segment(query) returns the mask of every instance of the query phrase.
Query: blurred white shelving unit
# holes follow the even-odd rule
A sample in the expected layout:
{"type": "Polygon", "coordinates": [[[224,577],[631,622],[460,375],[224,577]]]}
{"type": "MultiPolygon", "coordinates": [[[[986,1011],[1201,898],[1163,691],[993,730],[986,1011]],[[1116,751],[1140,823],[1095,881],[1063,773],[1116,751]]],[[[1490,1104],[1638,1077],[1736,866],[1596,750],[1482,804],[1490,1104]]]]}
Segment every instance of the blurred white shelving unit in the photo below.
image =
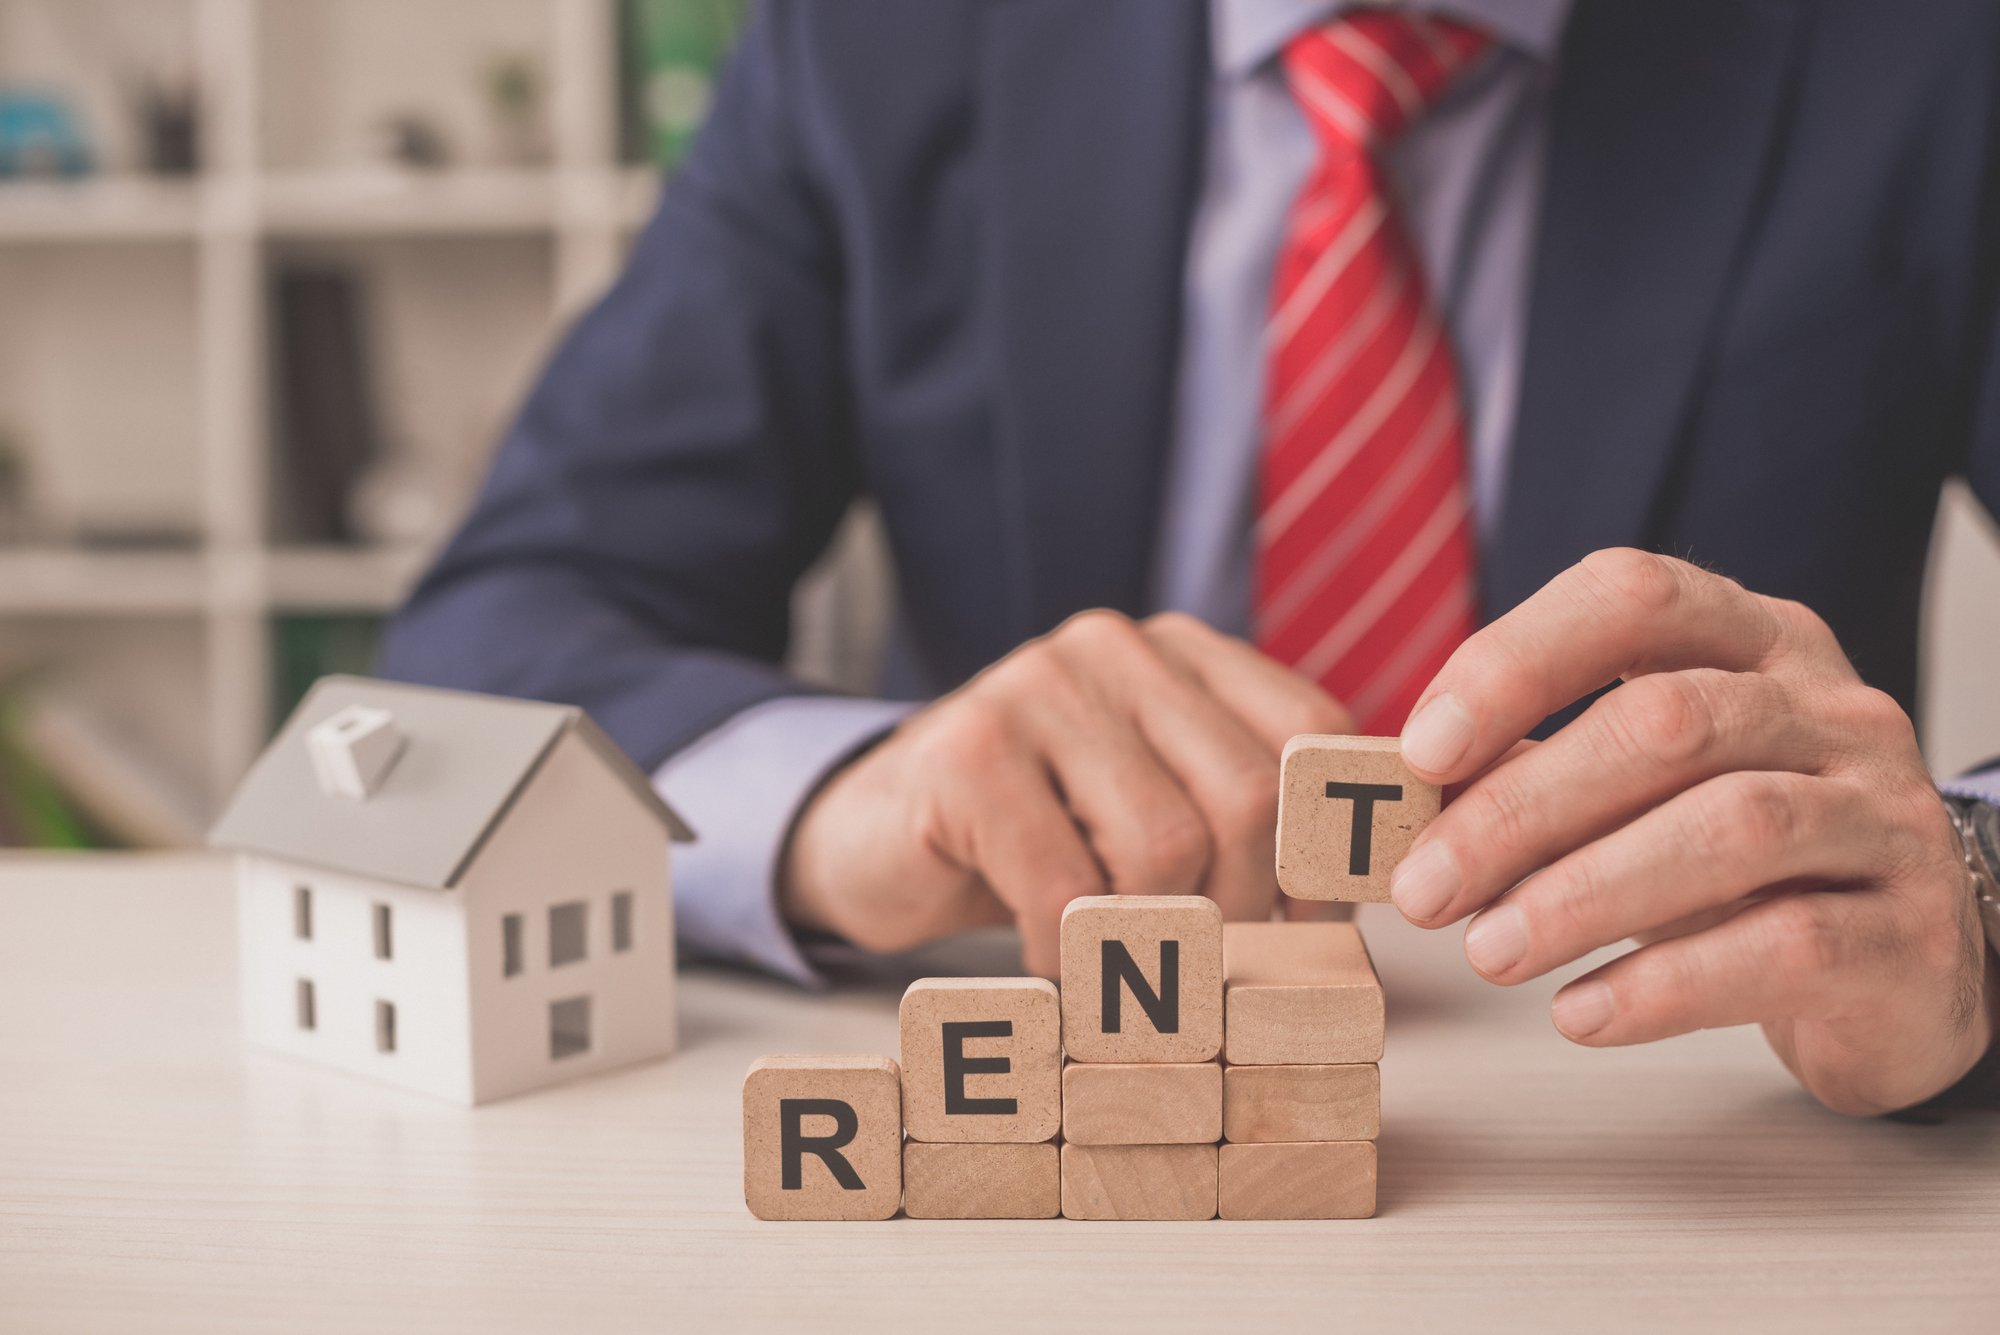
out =
{"type": "MultiPolygon", "coordinates": [[[[169,743],[198,739],[184,766],[208,805],[232,786],[267,735],[273,704],[273,618],[290,613],[383,613],[404,595],[426,559],[426,546],[387,550],[287,546],[273,536],[267,311],[270,267],[284,255],[331,253],[368,271],[373,322],[384,325],[377,392],[406,449],[440,455],[458,482],[474,473],[561,324],[608,284],[657,190],[657,173],[619,162],[616,0],[86,0],[186,55],[202,89],[202,174],[184,182],[112,170],[75,183],[0,183],[0,289],[26,295],[0,308],[0,419],[20,429],[37,485],[62,494],[73,477],[123,486],[112,508],[188,532],[194,547],[139,551],[0,545],[0,668],[11,645],[126,660],[131,708],[169,743]],[[480,63],[500,52],[537,52],[547,92],[546,165],[502,166],[496,153],[457,152],[457,165],[421,172],[380,166],[368,140],[377,117],[403,106],[422,106],[463,144],[478,140],[480,63]],[[159,682],[149,636],[183,657],[190,637],[200,645],[197,683],[159,682]]],[[[0,0],[0,56],[6,56],[9,8],[72,0],[0,0]]],[[[105,662],[90,661],[75,675],[120,684],[105,662]]]]}

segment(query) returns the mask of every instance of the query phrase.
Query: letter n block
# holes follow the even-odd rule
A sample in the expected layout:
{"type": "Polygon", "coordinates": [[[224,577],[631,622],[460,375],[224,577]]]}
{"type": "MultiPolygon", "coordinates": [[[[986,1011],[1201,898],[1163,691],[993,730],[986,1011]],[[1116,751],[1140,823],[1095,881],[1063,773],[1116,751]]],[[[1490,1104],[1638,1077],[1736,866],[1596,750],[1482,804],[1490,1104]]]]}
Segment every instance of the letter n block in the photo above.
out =
{"type": "Polygon", "coordinates": [[[1215,902],[1199,896],[1099,896],[1074,899],[1065,910],[1059,927],[1063,1040],[1068,1056],[1079,1062],[1206,1062],[1216,1057],[1222,1042],[1222,916],[1215,902]]]}
{"type": "Polygon", "coordinates": [[[1283,752],[1278,821],[1277,880],[1285,895],[1300,899],[1369,902],[1387,902],[1391,874],[1418,835],[1440,811],[1440,788],[1417,778],[1401,761],[1399,738],[1303,735],[1292,738],[1283,752]]]}
{"type": "Polygon", "coordinates": [[[743,1087],[745,1200],[753,1215],[766,1220],[887,1220],[899,1211],[902,1188],[901,1080],[894,1060],[870,1056],[776,1056],[752,1064],[743,1087]]]}
{"type": "Polygon", "coordinates": [[[911,1139],[934,1143],[1048,1141],[1061,1127],[1061,1017],[1057,989],[1047,980],[1036,978],[920,979],[906,991],[899,1013],[904,1120],[911,1139]]]}

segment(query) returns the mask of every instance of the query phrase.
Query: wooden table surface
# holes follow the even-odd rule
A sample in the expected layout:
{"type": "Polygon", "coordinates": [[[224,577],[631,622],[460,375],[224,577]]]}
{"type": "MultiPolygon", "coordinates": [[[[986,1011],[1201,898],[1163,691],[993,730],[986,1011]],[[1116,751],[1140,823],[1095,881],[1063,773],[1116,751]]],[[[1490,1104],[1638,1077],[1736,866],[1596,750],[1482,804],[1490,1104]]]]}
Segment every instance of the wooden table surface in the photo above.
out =
{"type": "MultiPolygon", "coordinates": [[[[1236,1330],[2000,1330],[2000,1116],[1927,1127],[1833,1117],[1798,1094],[1753,1031],[1724,1031],[1632,1051],[1586,1052],[1561,1042],[1545,1018],[1551,983],[1502,992],[1471,978],[1452,934],[1427,937],[1372,909],[1363,916],[1390,997],[1379,1218],[1349,1223],[1096,1224],[1076,1221],[764,1225],[740,1201],[740,1077],[765,1052],[895,1052],[897,979],[879,978],[820,997],[717,970],[688,971],[682,989],[684,1051],[673,1060],[471,1111],[241,1050],[236,1039],[231,911],[224,864],[207,858],[18,857],[0,862],[0,1330],[566,1330],[1003,1330],[1055,1325],[1105,1331],[1236,1330]]],[[[954,957],[977,967],[1000,946],[986,941],[954,957]]]]}

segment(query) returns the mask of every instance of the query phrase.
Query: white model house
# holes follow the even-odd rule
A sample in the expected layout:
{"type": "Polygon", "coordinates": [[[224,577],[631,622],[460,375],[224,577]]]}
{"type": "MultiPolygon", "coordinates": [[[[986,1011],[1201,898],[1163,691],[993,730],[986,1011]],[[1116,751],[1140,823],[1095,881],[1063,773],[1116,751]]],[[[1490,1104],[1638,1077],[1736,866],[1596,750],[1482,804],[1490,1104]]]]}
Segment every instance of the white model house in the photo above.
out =
{"type": "Polygon", "coordinates": [[[317,684],[250,772],[210,839],[237,854],[242,1010],[247,1037],[260,1046],[466,1103],[479,1103],[669,1053],[676,1047],[675,946],[668,843],[692,836],[620,750],[579,709],[335,676],[317,684]]]}

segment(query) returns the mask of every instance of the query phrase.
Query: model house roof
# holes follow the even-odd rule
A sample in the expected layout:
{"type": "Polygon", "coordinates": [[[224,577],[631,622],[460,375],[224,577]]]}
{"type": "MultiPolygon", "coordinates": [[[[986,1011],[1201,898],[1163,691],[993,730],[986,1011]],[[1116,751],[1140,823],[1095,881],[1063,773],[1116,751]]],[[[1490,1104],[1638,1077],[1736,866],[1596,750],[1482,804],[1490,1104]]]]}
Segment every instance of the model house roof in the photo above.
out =
{"type": "Polygon", "coordinates": [[[694,836],[619,748],[579,708],[346,677],[329,677],[317,683],[252,768],[209,837],[214,846],[294,860],[342,872],[417,886],[452,887],[553,746],[566,734],[575,733],[677,841],[694,836]]]}

